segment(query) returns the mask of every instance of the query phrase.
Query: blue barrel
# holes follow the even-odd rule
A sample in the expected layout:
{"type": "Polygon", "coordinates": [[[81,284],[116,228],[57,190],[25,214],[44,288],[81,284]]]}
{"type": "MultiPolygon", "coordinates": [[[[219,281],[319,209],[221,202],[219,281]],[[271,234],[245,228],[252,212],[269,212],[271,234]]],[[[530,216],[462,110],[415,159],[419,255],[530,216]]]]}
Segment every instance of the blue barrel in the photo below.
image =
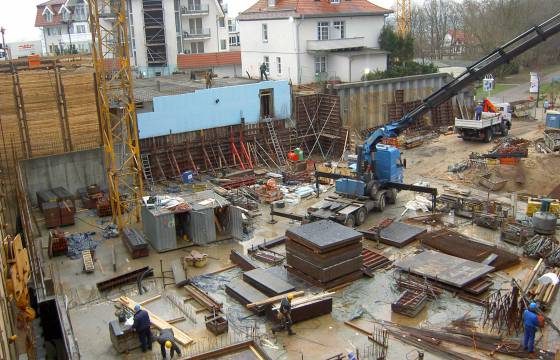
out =
{"type": "Polygon", "coordinates": [[[546,112],[546,127],[552,128],[556,128],[560,129],[560,112],[556,111],[552,111],[550,110],[546,112]]]}
{"type": "Polygon", "coordinates": [[[193,175],[192,171],[185,171],[182,175],[182,177],[183,183],[188,184],[193,182],[193,175]]]}

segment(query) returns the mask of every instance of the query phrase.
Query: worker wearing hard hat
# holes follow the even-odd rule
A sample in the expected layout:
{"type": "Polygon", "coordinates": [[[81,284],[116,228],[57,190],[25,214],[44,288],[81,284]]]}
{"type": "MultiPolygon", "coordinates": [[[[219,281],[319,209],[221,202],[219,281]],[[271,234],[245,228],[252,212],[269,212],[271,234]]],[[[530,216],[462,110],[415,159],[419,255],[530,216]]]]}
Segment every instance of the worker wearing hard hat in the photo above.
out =
{"type": "Polygon", "coordinates": [[[136,304],[134,308],[134,321],[132,327],[138,334],[141,345],[142,352],[146,352],[147,350],[151,350],[152,346],[152,342],[151,323],[149,315],[147,311],[142,309],[140,305],[136,304]]]}
{"type": "Polygon", "coordinates": [[[523,344],[524,350],[530,353],[530,357],[534,358],[534,349],[535,337],[537,328],[543,326],[542,322],[537,314],[537,304],[533,302],[529,304],[529,308],[525,310],[523,314],[524,332],[524,337],[523,344]]]}
{"type": "Polygon", "coordinates": [[[163,359],[172,359],[176,351],[178,356],[181,356],[181,350],[177,345],[174,340],[174,334],[172,328],[167,328],[161,330],[158,337],[156,337],[156,340],[160,345],[163,359]]]}
{"type": "MultiPolygon", "coordinates": [[[[293,298],[293,293],[289,293],[286,298],[282,299],[279,310],[278,317],[281,321],[281,328],[286,329],[289,335],[295,335],[295,332],[293,332],[291,326],[292,326],[291,311],[292,307],[291,302],[293,298]]],[[[273,332],[275,331],[273,328],[273,332]]]]}

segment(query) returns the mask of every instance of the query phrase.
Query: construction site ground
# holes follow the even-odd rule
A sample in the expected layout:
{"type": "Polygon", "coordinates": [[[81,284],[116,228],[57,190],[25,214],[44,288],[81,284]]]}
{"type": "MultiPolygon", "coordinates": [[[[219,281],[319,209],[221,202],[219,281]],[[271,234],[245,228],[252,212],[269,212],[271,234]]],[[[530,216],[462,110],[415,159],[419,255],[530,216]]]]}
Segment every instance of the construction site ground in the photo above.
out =
{"type": "MultiPolygon", "coordinates": [[[[192,247],[159,254],[152,249],[149,257],[131,259],[120,238],[101,239],[101,220],[89,210],[78,211],[75,225],[63,229],[67,232],[96,231],[95,239],[101,242],[96,250],[95,273],[82,273],[82,261],[59,256],[47,261],[55,273],[54,280],[63,287],[75,336],[83,359],[151,359],[160,357],[159,347],[156,342],[151,353],[143,354],[138,350],[124,355],[118,354],[110,343],[108,322],[115,319],[115,299],[124,295],[138,301],[153,297],[164,292],[160,269],[169,270],[171,261],[183,256],[192,249],[208,254],[210,259],[204,268],[188,267],[187,278],[195,278],[198,285],[224,304],[224,311],[229,321],[229,334],[218,339],[204,328],[203,314],[195,314],[196,324],[190,319],[173,324],[195,340],[194,344],[184,348],[186,354],[199,352],[203,349],[233,341],[253,331],[263,340],[263,347],[273,359],[325,359],[355,347],[359,349],[368,346],[367,336],[345,325],[345,321],[358,317],[357,324],[366,328],[373,328],[373,320],[386,320],[415,327],[443,328],[453,320],[466,315],[480,319],[482,307],[452,297],[447,291],[440,299],[431,302],[419,315],[412,319],[392,313],[391,304],[401,294],[394,287],[395,268],[377,271],[373,279],[365,277],[337,291],[334,297],[332,314],[293,325],[296,335],[289,337],[286,333],[272,334],[270,322],[251,313],[225,293],[224,284],[242,275],[241,269],[235,268],[212,275],[199,277],[230,265],[229,256],[231,249],[245,250],[252,245],[284,234],[286,229],[299,224],[283,218],[277,218],[277,223],[269,224],[269,206],[261,205],[252,239],[242,243],[233,241],[220,242],[207,247],[192,247]],[[140,296],[135,283],[104,293],[97,291],[96,283],[120,273],[136,269],[145,266],[153,267],[156,275],[143,281],[149,292],[140,296]],[[113,272],[112,263],[113,246],[117,261],[117,273],[113,272]]],[[[408,183],[424,181],[442,191],[449,187],[469,189],[483,197],[488,196],[485,190],[470,183],[467,175],[459,176],[447,172],[447,166],[466,159],[471,152],[487,152],[493,145],[480,142],[465,142],[453,135],[446,135],[403,153],[408,162],[404,180],[408,183]]],[[[545,195],[556,185],[560,176],[560,157],[556,155],[542,155],[531,152],[528,159],[521,161],[527,181],[516,188],[508,188],[490,197],[509,201],[512,190],[545,195]]],[[[372,213],[359,229],[368,229],[386,218],[400,219],[408,201],[414,198],[414,193],[400,192],[396,205],[391,205],[382,213],[372,213]]],[[[520,265],[493,273],[494,288],[508,288],[512,277],[521,279],[535,262],[524,258],[520,265]]],[[[499,233],[472,225],[469,220],[456,218],[456,231],[490,243],[499,242],[499,233]]],[[[539,121],[514,122],[511,135],[533,140],[539,137],[543,130],[542,114],[538,114],[539,121]]],[[[146,304],[146,308],[167,320],[184,315],[163,297],[146,304]]],[[[405,359],[415,348],[390,338],[387,359],[405,359]]],[[[401,249],[383,245],[377,250],[394,260],[415,252],[420,245],[416,242],[401,249]]],[[[557,334],[547,327],[539,345],[552,350],[559,349],[560,343],[557,334]]],[[[312,197],[284,210],[301,214],[318,199],[312,197]]],[[[458,347],[457,350],[481,359],[489,358],[489,354],[458,347]]],[[[46,259],[46,230],[39,220],[43,236],[38,239],[46,259]]],[[[550,316],[559,320],[560,301],[557,295],[550,316]]],[[[185,296],[185,291],[170,285],[164,291],[185,296]]],[[[377,244],[368,240],[363,240],[365,248],[376,249],[377,244]]],[[[511,171],[502,166],[494,170],[506,175],[511,171]]],[[[426,354],[426,359],[441,359],[438,355],[426,354]]],[[[281,253],[285,251],[282,245],[273,249],[281,253]]],[[[520,254],[520,248],[509,247],[511,251],[520,254]]],[[[408,211],[403,217],[414,216],[414,211],[408,211]]],[[[332,188],[321,197],[333,192],[332,188]]]]}

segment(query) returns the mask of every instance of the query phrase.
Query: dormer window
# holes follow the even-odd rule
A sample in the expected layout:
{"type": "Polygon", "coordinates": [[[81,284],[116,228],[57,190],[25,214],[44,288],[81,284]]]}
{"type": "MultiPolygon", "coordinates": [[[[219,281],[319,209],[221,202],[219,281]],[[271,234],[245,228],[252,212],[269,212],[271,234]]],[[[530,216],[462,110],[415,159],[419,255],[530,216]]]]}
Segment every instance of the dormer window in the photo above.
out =
{"type": "Polygon", "coordinates": [[[53,18],[53,15],[50,10],[46,9],[46,10],[43,15],[46,21],[48,22],[52,22],[53,18]]]}
{"type": "Polygon", "coordinates": [[[65,8],[64,7],[61,11],[61,17],[63,21],[68,21],[70,17],[69,11],[65,8]]]}

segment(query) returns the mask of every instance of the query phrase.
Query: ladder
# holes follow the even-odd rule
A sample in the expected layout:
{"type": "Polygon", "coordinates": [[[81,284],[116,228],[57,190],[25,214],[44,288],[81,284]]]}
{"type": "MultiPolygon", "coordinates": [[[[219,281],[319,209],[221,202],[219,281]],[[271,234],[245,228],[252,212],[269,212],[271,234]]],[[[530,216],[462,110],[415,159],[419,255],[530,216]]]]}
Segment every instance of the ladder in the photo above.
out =
{"type": "Polygon", "coordinates": [[[142,166],[142,170],[144,177],[149,184],[153,186],[154,184],[153,176],[152,174],[149,156],[149,154],[142,154],[141,157],[142,166]]]}
{"type": "Polygon", "coordinates": [[[94,265],[91,250],[84,250],[82,252],[83,268],[85,272],[89,273],[94,271],[94,265]]]}
{"type": "Polygon", "coordinates": [[[279,162],[279,165],[284,165],[286,162],[286,158],[284,152],[283,152],[275,131],[274,125],[272,122],[272,118],[268,117],[264,119],[266,125],[269,131],[274,150],[276,152],[276,156],[279,162]]]}

